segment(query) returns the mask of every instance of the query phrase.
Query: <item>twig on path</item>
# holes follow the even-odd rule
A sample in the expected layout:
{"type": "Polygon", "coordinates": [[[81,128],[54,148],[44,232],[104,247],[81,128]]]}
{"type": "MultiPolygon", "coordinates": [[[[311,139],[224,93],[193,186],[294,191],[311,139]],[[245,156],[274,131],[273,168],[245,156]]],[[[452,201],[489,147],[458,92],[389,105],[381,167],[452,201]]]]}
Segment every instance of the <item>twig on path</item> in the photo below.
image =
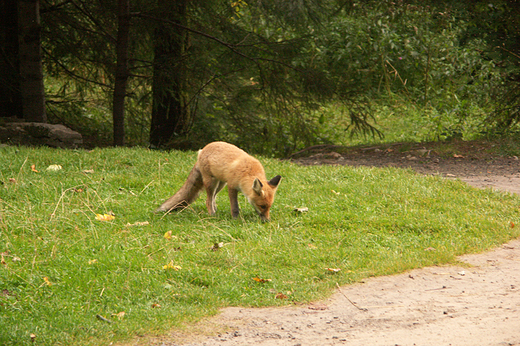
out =
{"type": "Polygon", "coordinates": [[[362,311],[367,311],[369,310],[365,308],[361,308],[358,306],[353,302],[342,292],[340,287],[338,283],[336,283],[336,285],[339,291],[353,306],[362,311]]]}

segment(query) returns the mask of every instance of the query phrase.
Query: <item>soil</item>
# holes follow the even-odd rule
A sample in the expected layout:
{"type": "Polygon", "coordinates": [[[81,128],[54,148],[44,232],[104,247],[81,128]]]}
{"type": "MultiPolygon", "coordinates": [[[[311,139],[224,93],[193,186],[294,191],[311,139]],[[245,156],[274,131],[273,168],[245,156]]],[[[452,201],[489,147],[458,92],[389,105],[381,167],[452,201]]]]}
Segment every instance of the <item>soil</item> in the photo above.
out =
{"type": "MultiPolygon", "coordinates": [[[[338,288],[336,293],[328,299],[310,304],[280,308],[246,308],[234,307],[223,309],[219,315],[161,337],[144,337],[134,341],[132,345],[188,345],[192,346],[237,345],[400,345],[438,346],[443,345],[469,346],[482,345],[520,345],[520,239],[516,239],[489,252],[459,257],[460,265],[422,268],[397,275],[371,278],[361,283],[338,288]]],[[[492,188],[520,194],[520,161],[517,157],[498,155],[490,143],[476,142],[460,142],[447,144],[397,144],[385,146],[350,148],[327,146],[312,147],[294,156],[293,161],[303,165],[331,164],[410,168],[421,174],[435,174],[451,179],[459,179],[479,188],[492,188]]]]}

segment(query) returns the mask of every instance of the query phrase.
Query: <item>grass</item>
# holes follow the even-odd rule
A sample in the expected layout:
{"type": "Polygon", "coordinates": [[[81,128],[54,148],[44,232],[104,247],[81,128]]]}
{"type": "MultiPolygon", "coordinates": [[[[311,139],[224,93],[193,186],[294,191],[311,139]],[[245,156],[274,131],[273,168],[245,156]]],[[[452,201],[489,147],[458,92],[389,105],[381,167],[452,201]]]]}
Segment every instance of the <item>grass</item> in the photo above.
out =
{"type": "Polygon", "coordinates": [[[196,153],[158,152],[141,149],[97,149],[90,151],[3,146],[0,150],[0,249],[2,256],[0,275],[0,345],[97,345],[129,339],[138,335],[159,333],[215,313],[223,306],[255,306],[282,305],[315,300],[328,295],[336,285],[355,282],[370,276],[395,273],[418,267],[451,263],[459,254],[482,251],[519,236],[520,198],[510,194],[474,189],[460,182],[420,176],[408,170],[327,166],[300,167],[287,162],[262,159],[269,177],[280,173],[283,177],[271,215],[272,221],[263,225],[248,204],[241,198],[242,213],[240,219],[232,220],[226,192],[218,196],[219,209],[215,217],[208,217],[204,204],[204,196],[188,209],[165,216],[153,214],[153,210],[181,186],[196,158],[196,153]],[[115,214],[114,220],[98,221],[95,214],[115,214]],[[294,213],[296,207],[309,207],[308,213],[294,213]],[[62,170],[47,170],[48,165],[60,165],[62,170]],[[333,273],[325,268],[342,269],[333,273]]]}

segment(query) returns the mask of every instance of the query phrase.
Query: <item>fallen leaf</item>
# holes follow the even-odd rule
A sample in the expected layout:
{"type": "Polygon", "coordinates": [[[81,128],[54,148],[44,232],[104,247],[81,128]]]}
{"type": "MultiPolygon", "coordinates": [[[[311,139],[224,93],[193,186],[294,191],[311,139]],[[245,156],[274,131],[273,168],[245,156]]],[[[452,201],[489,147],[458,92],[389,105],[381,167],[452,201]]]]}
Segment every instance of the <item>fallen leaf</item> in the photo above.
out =
{"type": "Polygon", "coordinates": [[[92,169],[86,169],[88,170],[83,170],[82,173],[87,174],[93,174],[94,172],[94,170],[92,169]]]}
{"type": "Polygon", "coordinates": [[[287,299],[288,297],[288,296],[280,292],[281,293],[278,293],[275,297],[275,299],[287,299]]]}
{"type": "Polygon", "coordinates": [[[429,247],[423,250],[427,251],[436,251],[436,249],[432,247],[429,247]]]}
{"type": "Polygon", "coordinates": [[[125,314],[125,313],[126,312],[122,311],[116,314],[112,314],[112,316],[116,316],[119,320],[122,320],[124,318],[125,314]]]}
{"type": "Polygon", "coordinates": [[[160,304],[154,303],[153,303],[151,307],[154,308],[159,308],[162,306],[160,304]]]}
{"type": "Polygon", "coordinates": [[[145,222],[136,222],[132,224],[128,223],[126,225],[127,227],[140,226],[144,226],[149,225],[149,222],[147,221],[143,221],[145,222]]]}
{"type": "Polygon", "coordinates": [[[6,289],[3,289],[1,293],[3,294],[1,295],[8,296],[14,296],[14,294],[10,291],[6,289]]]}
{"type": "Polygon", "coordinates": [[[5,260],[3,253],[1,255],[0,262],[1,264],[7,266],[7,262],[5,260]]]}
{"type": "Polygon", "coordinates": [[[53,164],[54,165],[49,165],[46,170],[49,171],[58,171],[62,169],[62,166],[61,165],[57,165],[53,164]]]}
{"type": "Polygon", "coordinates": [[[515,226],[514,222],[510,222],[510,227],[512,228],[516,227],[515,226]]]}
{"type": "Polygon", "coordinates": [[[109,214],[96,214],[96,215],[95,219],[99,221],[110,221],[116,218],[114,217],[116,216],[109,214]]]}
{"type": "Polygon", "coordinates": [[[48,286],[51,286],[52,284],[52,283],[48,277],[44,277],[43,280],[44,280],[44,284],[48,286]]]}
{"type": "Polygon", "coordinates": [[[30,166],[31,170],[32,171],[37,173],[40,172],[36,169],[36,165],[34,164],[30,166]]]}
{"type": "Polygon", "coordinates": [[[8,181],[9,179],[9,183],[13,184],[17,184],[17,182],[15,178],[9,178],[8,181]]]}
{"type": "Polygon", "coordinates": [[[224,243],[222,242],[218,242],[220,243],[214,243],[211,248],[212,251],[216,251],[224,246],[224,243]]]}
{"type": "Polygon", "coordinates": [[[340,192],[336,192],[335,190],[331,190],[334,194],[338,195],[342,194],[340,192]]]}
{"type": "Polygon", "coordinates": [[[174,261],[170,261],[169,263],[163,266],[163,269],[167,270],[168,269],[172,269],[176,271],[181,270],[182,268],[182,267],[178,265],[174,265],[173,262],[174,261]]]}
{"type": "Polygon", "coordinates": [[[36,338],[36,335],[32,333],[30,335],[31,342],[34,342],[36,338]]]}
{"type": "Polygon", "coordinates": [[[97,263],[97,259],[91,259],[93,260],[89,260],[88,263],[90,265],[97,263]]]}
{"type": "Polygon", "coordinates": [[[317,246],[313,244],[308,244],[308,248],[313,249],[317,249],[317,246]]]}
{"type": "Polygon", "coordinates": [[[164,237],[165,239],[170,240],[172,239],[172,232],[171,230],[166,232],[165,231],[164,237]]]}
{"type": "Polygon", "coordinates": [[[463,155],[455,154],[452,156],[455,158],[464,158],[464,156],[463,155]]]}
{"type": "Polygon", "coordinates": [[[330,272],[335,273],[336,273],[342,270],[338,268],[326,268],[324,269],[330,272]]]}
{"type": "Polygon", "coordinates": [[[296,208],[295,207],[294,212],[300,213],[303,213],[308,212],[308,208],[306,207],[302,207],[300,208],[296,208]]]}
{"type": "Polygon", "coordinates": [[[254,281],[261,283],[270,282],[273,280],[269,279],[264,279],[256,277],[254,277],[253,280],[256,280],[254,281]]]}

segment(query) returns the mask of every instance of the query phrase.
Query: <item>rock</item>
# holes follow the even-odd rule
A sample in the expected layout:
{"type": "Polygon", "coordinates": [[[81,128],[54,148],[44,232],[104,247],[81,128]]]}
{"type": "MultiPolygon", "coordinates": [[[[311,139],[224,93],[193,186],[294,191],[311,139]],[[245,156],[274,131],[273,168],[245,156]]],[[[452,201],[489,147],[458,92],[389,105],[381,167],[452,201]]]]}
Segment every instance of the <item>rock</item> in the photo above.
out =
{"type": "Polygon", "coordinates": [[[23,145],[44,145],[52,147],[67,148],[76,148],[84,143],[81,134],[61,124],[53,124],[30,122],[7,122],[0,125],[0,142],[5,143],[23,145]]]}

